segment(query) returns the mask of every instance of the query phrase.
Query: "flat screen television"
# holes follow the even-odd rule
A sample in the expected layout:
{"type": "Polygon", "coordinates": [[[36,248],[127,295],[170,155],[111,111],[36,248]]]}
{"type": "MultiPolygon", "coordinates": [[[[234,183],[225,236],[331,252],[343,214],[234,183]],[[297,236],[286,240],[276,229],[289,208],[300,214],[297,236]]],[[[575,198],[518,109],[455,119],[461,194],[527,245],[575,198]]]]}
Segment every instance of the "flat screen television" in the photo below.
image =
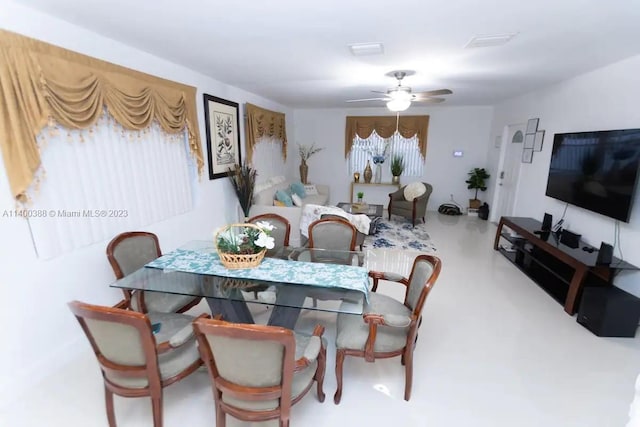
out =
{"type": "Polygon", "coordinates": [[[554,139],[546,195],[582,208],[625,222],[629,221],[637,181],[640,156],[640,129],[602,131],[555,134],[554,139]]]}

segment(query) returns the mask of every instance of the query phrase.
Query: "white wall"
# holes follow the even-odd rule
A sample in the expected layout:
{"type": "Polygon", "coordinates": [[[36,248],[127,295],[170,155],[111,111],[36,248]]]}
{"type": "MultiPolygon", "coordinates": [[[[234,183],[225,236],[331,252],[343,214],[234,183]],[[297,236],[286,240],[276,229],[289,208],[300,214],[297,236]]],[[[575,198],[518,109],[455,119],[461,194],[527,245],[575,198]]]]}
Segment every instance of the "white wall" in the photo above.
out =
{"type": "MultiPolygon", "coordinates": [[[[47,261],[38,260],[33,249],[27,224],[19,219],[2,218],[2,212],[15,208],[3,165],[0,174],[0,283],[3,294],[0,300],[0,322],[3,326],[3,349],[0,353],[0,365],[3,373],[0,377],[0,402],[6,403],[20,391],[54,370],[81,351],[86,351],[88,346],[75,319],[66,307],[68,301],[75,299],[97,304],[110,305],[121,299],[121,291],[107,287],[115,279],[105,256],[106,240],[47,261]]],[[[0,27],[89,55],[151,74],[198,87],[197,104],[203,150],[206,154],[206,142],[202,96],[205,92],[241,104],[241,115],[244,110],[243,103],[250,102],[263,107],[283,112],[292,118],[292,111],[270,101],[219,82],[186,68],[90,32],[81,28],[13,3],[4,3],[0,15],[0,27]]],[[[198,186],[196,206],[193,211],[143,228],[158,234],[163,250],[168,251],[189,240],[211,238],[214,229],[237,218],[237,201],[227,179],[208,181],[207,164],[198,186]]],[[[289,120],[288,133],[292,135],[292,120],[289,120]]],[[[241,125],[241,140],[244,144],[244,129],[241,125]]],[[[127,209],[126,205],[108,208],[127,209]]]]}
{"type": "MultiPolygon", "coordinates": [[[[416,181],[424,181],[433,185],[433,192],[429,201],[428,210],[436,210],[439,205],[450,200],[450,194],[453,194],[456,201],[466,207],[469,199],[473,194],[466,186],[467,172],[474,167],[485,167],[491,120],[493,111],[491,107],[420,107],[414,104],[405,114],[416,115],[426,114],[430,116],[426,162],[423,177],[401,177],[401,185],[416,181]],[[453,150],[462,150],[465,155],[460,158],[453,157],[453,150]]],[[[325,149],[310,159],[309,166],[309,181],[327,184],[331,186],[331,202],[336,203],[349,200],[350,184],[353,178],[349,173],[344,154],[344,145],[346,116],[389,115],[387,108],[372,108],[370,109],[298,109],[294,111],[295,137],[291,142],[292,149],[296,149],[295,142],[309,144],[313,142],[325,149]]],[[[389,188],[384,188],[382,195],[376,195],[376,200],[388,205],[389,188]]],[[[383,181],[391,182],[388,160],[383,166],[383,181]]],[[[291,152],[289,156],[299,162],[298,152],[291,152]]],[[[480,193],[479,198],[489,200],[480,193]]],[[[374,190],[366,189],[362,191],[370,192],[374,190]]],[[[370,199],[365,193],[365,199],[370,199]]]]}
{"type": "MultiPolygon", "coordinates": [[[[505,125],[525,122],[530,118],[539,118],[539,128],[546,131],[542,153],[534,153],[532,164],[522,164],[515,215],[541,218],[545,212],[551,213],[556,221],[562,214],[565,204],[545,195],[554,134],[565,132],[635,128],[640,128],[640,118],[638,104],[640,97],[640,56],[636,56],[571,79],[539,91],[517,98],[496,106],[491,136],[499,135],[505,125]]],[[[565,227],[582,235],[584,240],[595,246],[599,246],[601,241],[614,243],[614,220],[569,204],[565,220],[565,227]]],[[[640,197],[636,194],[630,224],[620,223],[621,246],[625,260],[640,267],[640,197]]],[[[640,273],[622,273],[614,283],[640,296],[640,273]]],[[[493,176],[495,176],[500,149],[490,147],[488,156],[493,176]]],[[[614,255],[620,256],[617,247],[614,255]]]]}

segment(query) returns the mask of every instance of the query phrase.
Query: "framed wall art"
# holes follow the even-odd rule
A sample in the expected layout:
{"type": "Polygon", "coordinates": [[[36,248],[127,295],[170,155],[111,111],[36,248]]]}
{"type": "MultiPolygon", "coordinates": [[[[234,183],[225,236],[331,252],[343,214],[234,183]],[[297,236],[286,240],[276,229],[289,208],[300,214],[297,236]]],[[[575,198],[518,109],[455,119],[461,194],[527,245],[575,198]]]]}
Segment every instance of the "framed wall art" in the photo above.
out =
{"type": "Polygon", "coordinates": [[[537,130],[539,121],[539,118],[532,118],[534,119],[529,119],[527,123],[526,133],[529,134],[535,134],[537,130]]]}
{"type": "Polygon", "coordinates": [[[229,169],[235,169],[235,165],[241,165],[240,133],[239,110],[239,104],[237,103],[206,94],[204,94],[204,105],[208,160],[209,166],[209,179],[211,180],[226,177],[229,169]]]}
{"type": "Polygon", "coordinates": [[[535,135],[534,150],[538,152],[542,151],[543,141],[545,133],[545,130],[538,130],[535,135]]]}
{"type": "Polygon", "coordinates": [[[532,149],[534,148],[535,138],[535,134],[526,134],[525,137],[523,148],[526,149],[532,149]]]}
{"type": "Polygon", "coordinates": [[[533,153],[533,149],[525,149],[527,148],[523,149],[522,158],[522,163],[532,163],[533,153]]]}

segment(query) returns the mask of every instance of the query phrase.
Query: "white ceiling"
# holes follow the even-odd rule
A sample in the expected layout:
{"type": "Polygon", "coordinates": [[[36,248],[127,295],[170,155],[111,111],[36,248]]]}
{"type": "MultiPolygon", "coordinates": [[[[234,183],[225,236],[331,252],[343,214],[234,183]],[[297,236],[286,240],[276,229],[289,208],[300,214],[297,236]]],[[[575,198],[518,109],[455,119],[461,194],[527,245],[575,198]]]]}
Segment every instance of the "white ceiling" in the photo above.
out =
{"type": "Polygon", "coordinates": [[[514,0],[385,1],[371,0],[274,0],[270,1],[214,0],[17,0],[22,3],[119,41],[201,72],[215,79],[295,108],[377,106],[382,103],[345,104],[346,99],[371,98],[371,90],[383,90],[394,85],[395,81],[384,74],[395,69],[411,69],[418,72],[402,82],[417,91],[448,88],[454,92],[443,105],[489,105],[640,53],[640,3],[635,0],[542,0],[525,2],[514,0]],[[464,49],[465,44],[476,34],[519,33],[505,46],[464,49]],[[383,42],[384,55],[355,57],[349,52],[348,43],[383,42]]]}

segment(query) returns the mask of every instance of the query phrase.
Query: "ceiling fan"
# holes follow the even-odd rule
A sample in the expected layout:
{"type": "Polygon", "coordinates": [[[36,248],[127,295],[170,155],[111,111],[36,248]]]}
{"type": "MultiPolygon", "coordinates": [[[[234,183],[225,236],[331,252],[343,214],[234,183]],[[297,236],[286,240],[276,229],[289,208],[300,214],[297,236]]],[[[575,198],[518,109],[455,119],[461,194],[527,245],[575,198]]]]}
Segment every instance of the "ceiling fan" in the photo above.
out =
{"type": "Polygon", "coordinates": [[[407,70],[391,71],[385,75],[398,79],[398,85],[385,91],[371,91],[375,93],[385,94],[384,97],[369,98],[361,99],[347,100],[346,102],[385,101],[388,109],[395,112],[404,111],[411,105],[411,102],[436,103],[440,103],[446,100],[436,96],[452,94],[453,92],[448,89],[443,89],[413,93],[410,87],[402,85],[402,80],[407,76],[415,75],[415,71],[407,70]]]}

